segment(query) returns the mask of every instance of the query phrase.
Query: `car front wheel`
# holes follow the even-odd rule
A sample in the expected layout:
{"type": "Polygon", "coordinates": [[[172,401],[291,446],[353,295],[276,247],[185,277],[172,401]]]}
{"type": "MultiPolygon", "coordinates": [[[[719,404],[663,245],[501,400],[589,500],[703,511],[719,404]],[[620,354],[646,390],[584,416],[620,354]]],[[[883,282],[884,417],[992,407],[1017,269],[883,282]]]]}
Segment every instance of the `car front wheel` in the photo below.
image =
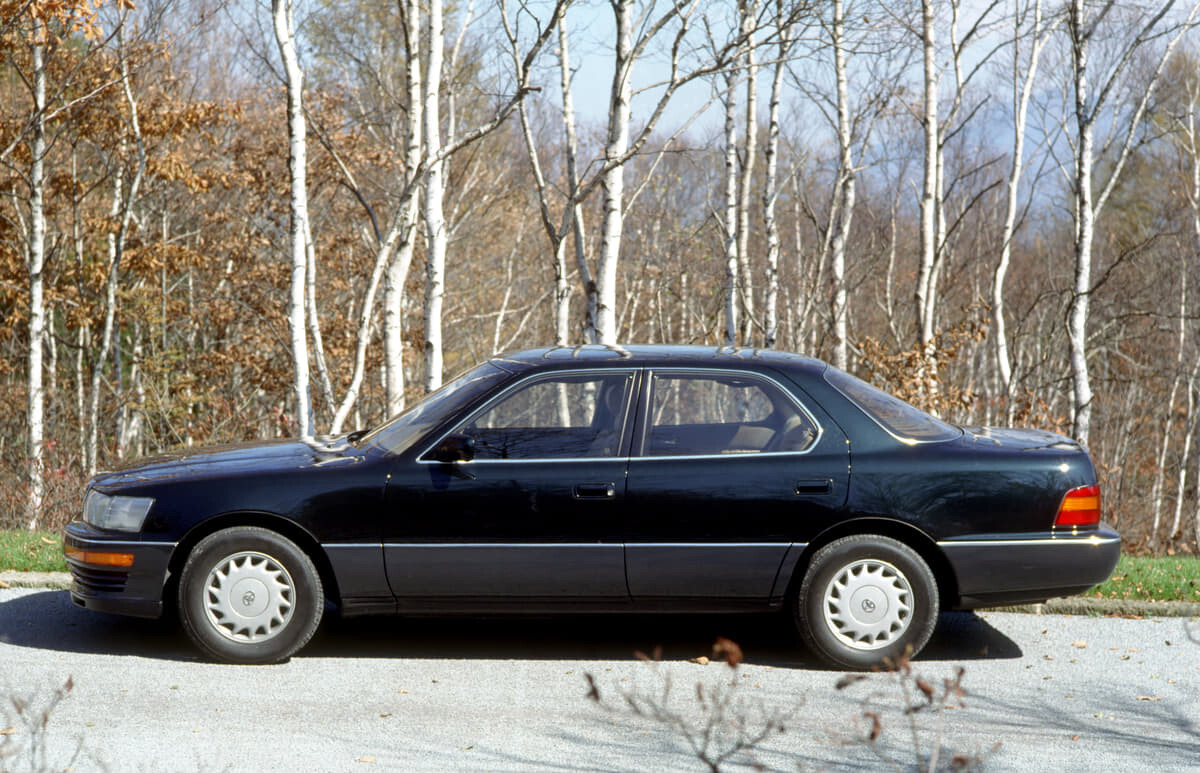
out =
{"type": "Polygon", "coordinates": [[[823,547],[813,556],[793,604],[793,616],[801,637],[814,653],[835,666],[854,669],[864,669],[883,665],[888,658],[894,662],[910,648],[912,656],[917,654],[929,640],[937,621],[938,593],[936,580],[925,561],[910,547],[894,539],[875,535],[853,535],[836,540],[823,547]]]}
{"type": "Polygon", "coordinates": [[[179,607],[182,624],[189,637],[206,654],[220,661],[245,664],[276,663],[287,659],[307,643],[319,625],[324,606],[322,581],[310,557],[292,541],[268,529],[245,526],[221,530],[202,539],[187,557],[179,582],[179,607]]]}

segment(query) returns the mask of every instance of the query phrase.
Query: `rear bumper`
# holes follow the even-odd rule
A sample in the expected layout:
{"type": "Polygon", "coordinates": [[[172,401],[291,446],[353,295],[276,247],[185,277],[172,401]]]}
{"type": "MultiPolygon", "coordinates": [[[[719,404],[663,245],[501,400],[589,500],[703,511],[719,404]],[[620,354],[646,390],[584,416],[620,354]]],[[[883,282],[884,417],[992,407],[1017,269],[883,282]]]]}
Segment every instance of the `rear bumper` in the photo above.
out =
{"type": "Polygon", "coordinates": [[[132,565],[116,566],[92,562],[67,553],[66,559],[72,578],[71,595],[73,603],[90,610],[138,617],[157,618],[163,615],[163,591],[168,572],[168,565],[175,543],[143,542],[101,531],[81,522],[73,522],[64,529],[64,550],[91,553],[132,555],[132,565]]]}
{"type": "Polygon", "coordinates": [[[1008,604],[1041,602],[1050,598],[1075,595],[1108,580],[1120,556],[1120,536],[1110,528],[1102,527],[1077,533],[1043,533],[962,538],[938,542],[957,576],[959,597],[956,606],[965,609],[1008,604]]]}

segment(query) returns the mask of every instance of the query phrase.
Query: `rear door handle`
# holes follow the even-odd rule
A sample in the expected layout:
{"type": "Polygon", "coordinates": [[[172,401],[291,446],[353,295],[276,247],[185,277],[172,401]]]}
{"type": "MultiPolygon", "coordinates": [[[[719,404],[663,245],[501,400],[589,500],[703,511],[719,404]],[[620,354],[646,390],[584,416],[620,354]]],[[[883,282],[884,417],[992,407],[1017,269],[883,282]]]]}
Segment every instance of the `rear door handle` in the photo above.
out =
{"type": "Polygon", "coordinates": [[[573,489],[573,495],[575,499],[611,499],[615,497],[615,484],[610,483],[583,483],[575,485],[573,489]]]}
{"type": "Polygon", "coordinates": [[[832,493],[833,483],[831,479],[822,479],[820,480],[801,480],[796,482],[794,491],[798,495],[826,495],[832,493]]]}

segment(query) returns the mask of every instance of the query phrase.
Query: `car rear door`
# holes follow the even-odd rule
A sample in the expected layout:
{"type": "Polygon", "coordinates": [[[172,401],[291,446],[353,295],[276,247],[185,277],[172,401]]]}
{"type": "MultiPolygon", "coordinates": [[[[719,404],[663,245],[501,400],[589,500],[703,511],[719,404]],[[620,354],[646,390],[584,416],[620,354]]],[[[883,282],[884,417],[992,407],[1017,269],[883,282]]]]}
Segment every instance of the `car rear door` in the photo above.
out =
{"type": "Polygon", "coordinates": [[[850,461],[845,436],[816,406],[805,405],[793,391],[769,375],[755,372],[693,368],[649,370],[644,376],[627,482],[625,514],[626,572],[633,601],[693,599],[708,607],[722,600],[735,604],[766,602],[771,597],[781,565],[793,546],[802,547],[813,530],[838,515],[846,500],[850,461]]]}

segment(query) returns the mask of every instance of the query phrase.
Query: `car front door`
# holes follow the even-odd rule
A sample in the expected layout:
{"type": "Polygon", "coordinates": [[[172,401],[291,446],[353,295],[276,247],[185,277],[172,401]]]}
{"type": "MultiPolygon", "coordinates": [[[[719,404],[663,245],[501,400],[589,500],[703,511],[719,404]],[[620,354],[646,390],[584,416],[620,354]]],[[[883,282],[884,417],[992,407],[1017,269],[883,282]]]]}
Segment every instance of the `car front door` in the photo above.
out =
{"type": "Polygon", "coordinates": [[[767,374],[717,369],[661,369],[646,373],[629,469],[625,523],[627,579],[634,602],[693,599],[707,606],[724,599],[735,605],[764,602],[783,593],[775,580],[790,549],[796,555],[812,529],[840,510],[847,496],[849,458],[845,437],[837,426],[815,407],[805,406],[793,391],[767,374]]]}
{"type": "Polygon", "coordinates": [[[480,600],[493,608],[504,597],[530,608],[540,600],[548,606],[593,602],[628,602],[619,515],[624,496],[631,407],[637,373],[635,369],[561,371],[529,377],[512,386],[459,423],[404,469],[398,469],[389,487],[390,522],[383,542],[389,583],[402,608],[436,599],[439,604],[480,600]],[[473,448],[473,459],[455,462],[437,461],[437,448],[446,437],[464,449],[473,448]]]}

